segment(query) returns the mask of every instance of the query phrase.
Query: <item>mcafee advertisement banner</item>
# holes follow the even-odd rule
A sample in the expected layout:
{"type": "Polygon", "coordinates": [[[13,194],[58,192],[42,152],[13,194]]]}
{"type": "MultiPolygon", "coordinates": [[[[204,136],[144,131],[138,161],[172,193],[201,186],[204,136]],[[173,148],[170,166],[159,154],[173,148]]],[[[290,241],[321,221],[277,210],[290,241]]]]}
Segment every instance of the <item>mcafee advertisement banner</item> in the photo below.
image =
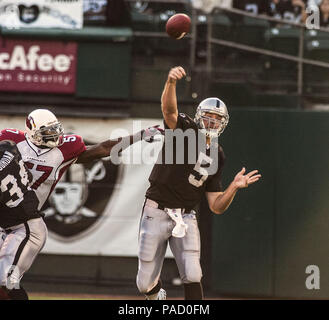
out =
{"type": "Polygon", "coordinates": [[[74,93],[76,85],[76,71],[77,49],[77,44],[73,42],[39,41],[7,39],[0,38],[0,91],[40,92],[57,93],[74,93]]]}

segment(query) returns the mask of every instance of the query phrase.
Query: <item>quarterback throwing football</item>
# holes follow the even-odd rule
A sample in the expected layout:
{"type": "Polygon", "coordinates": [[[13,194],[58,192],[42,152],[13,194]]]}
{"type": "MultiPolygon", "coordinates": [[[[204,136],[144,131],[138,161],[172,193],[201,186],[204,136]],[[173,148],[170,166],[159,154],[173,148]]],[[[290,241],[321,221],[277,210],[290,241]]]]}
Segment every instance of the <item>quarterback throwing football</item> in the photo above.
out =
{"type": "Polygon", "coordinates": [[[200,236],[194,208],[201,201],[201,196],[205,193],[211,210],[216,214],[221,214],[228,208],[238,190],[258,181],[261,176],[256,169],[246,174],[244,167],[238,174],[224,192],[221,186],[221,175],[224,163],[224,153],[222,148],[217,142],[220,135],[228,124],[229,116],[226,105],[219,98],[207,98],[199,104],[194,119],[177,111],[176,82],[186,76],[185,70],[181,67],[175,67],[170,70],[161,98],[163,118],[166,130],[164,145],[160,154],[161,159],[154,166],[149,178],[150,186],[147,191],[141,219],[139,238],[139,264],[137,278],[137,288],[150,300],[161,300],[166,299],[166,293],[160,282],[160,275],[168,243],[174,256],[185,291],[185,300],[198,300],[203,298],[203,292],[201,284],[202,273],[200,265],[200,236]],[[171,148],[167,145],[172,142],[166,138],[177,131],[184,137],[178,142],[179,134],[176,135],[176,139],[171,148]],[[183,152],[183,156],[179,160],[177,156],[179,152],[183,152]],[[188,143],[184,142],[185,137],[190,137],[188,143]],[[195,156],[194,161],[190,161],[190,155],[195,156]],[[168,163],[168,159],[174,158],[173,162],[168,163]]]}

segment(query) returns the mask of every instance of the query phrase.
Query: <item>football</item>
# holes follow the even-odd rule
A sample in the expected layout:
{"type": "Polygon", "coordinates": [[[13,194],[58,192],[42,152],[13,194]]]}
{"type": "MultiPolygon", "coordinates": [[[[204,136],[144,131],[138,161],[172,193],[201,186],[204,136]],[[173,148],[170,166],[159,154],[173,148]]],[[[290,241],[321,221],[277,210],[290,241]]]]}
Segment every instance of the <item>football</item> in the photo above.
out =
{"type": "Polygon", "coordinates": [[[169,18],[166,24],[166,31],[169,36],[176,39],[180,39],[182,38],[190,31],[191,21],[190,17],[186,14],[178,13],[169,18]]]}

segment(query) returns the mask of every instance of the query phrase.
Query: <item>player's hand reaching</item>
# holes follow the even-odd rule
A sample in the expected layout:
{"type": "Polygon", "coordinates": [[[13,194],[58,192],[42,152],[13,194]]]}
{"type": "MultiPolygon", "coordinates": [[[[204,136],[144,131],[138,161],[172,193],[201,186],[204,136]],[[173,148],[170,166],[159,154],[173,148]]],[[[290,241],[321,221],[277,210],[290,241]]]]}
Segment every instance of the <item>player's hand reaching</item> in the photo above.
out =
{"type": "Polygon", "coordinates": [[[176,81],[181,79],[186,76],[186,72],[185,71],[181,66],[179,66],[172,68],[169,72],[168,77],[168,81],[171,83],[175,83],[176,81]]]}
{"type": "Polygon", "coordinates": [[[256,182],[261,178],[261,174],[258,174],[258,170],[254,170],[250,172],[247,174],[245,174],[246,170],[244,167],[243,167],[241,171],[236,175],[233,181],[234,185],[237,189],[245,188],[252,184],[256,182]]]}
{"type": "Polygon", "coordinates": [[[161,141],[160,140],[159,138],[155,139],[155,136],[160,135],[164,135],[164,129],[160,128],[159,125],[155,125],[155,126],[150,127],[144,130],[142,134],[142,139],[147,142],[150,143],[157,141],[161,141]]]}

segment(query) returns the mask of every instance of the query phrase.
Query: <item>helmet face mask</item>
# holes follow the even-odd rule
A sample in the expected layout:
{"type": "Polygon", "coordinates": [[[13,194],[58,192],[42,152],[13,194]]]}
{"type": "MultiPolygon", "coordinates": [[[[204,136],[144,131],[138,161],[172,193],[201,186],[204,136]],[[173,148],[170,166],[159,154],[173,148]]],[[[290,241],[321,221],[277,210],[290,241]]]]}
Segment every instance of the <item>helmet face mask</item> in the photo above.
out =
{"type": "Polygon", "coordinates": [[[57,119],[53,113],[48,110],[44,109],[37,109],[30,113],[26,120],[26,131],[28,136],[32,143],[40,147],[52,148],[60,146],[63,142],[63,138],[64,132],[62,125],[57,119]]]}
{"type": "Polygon", "coordinates": [[[226,121],[224,117],[222,117],[214,118],[207,115],[211,112],[202,112],[200,124],[201,130],[204,130],[206,135],[210,137],[217,137],[222,133],[226,126],[226,121]]]}
{"type": "Polygon", "coordinates": [[[42,142],[42,145],[46,146],[51,148],[59,146],[62,142],[62,137],[64,133],[63,127],[62,127],[61,123],[59,123],[46,127],[41,127],[40,130],[36,131],[35,135],[35,139],[42,142]]]}
{"type": "Polygon", "coordinates": [[[217,98],[207,98],[200,103],[197,109],[196,115],[194,120],[198,126],[201,132],[211,139],[219,137],[220,135],[225,129],[229,121],[229,115],[226,106],[224,102],[217,98]],[[217,117],[211,117],[211,113],[217,115],[217,117]]]}

